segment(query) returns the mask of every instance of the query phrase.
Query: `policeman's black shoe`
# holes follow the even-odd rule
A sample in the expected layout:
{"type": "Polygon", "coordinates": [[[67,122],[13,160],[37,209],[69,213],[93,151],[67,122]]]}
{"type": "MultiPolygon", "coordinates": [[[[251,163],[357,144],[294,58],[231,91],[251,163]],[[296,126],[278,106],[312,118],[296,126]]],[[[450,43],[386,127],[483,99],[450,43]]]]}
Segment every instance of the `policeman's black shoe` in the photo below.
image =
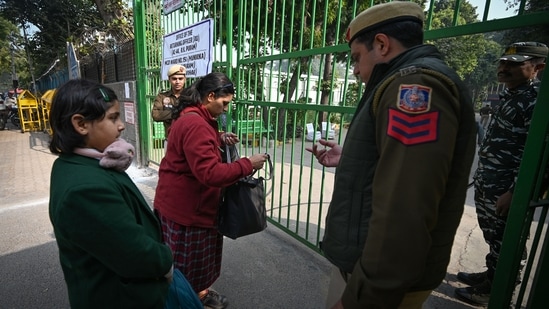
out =
{"type": "Polygon", "coordinates": [[[485,272],[475,273],[457,272],[457,279],[462,282],[470,286],[478,285],[484,282],[487,278],[487,271],[483,271],[485,272]]]}
{"type": "Polygon", "coordinates": [[[480,284],[469,287],[463,288],[458,288],[454,291],[457,298],[463,301],[473,305],[480,306],[487,306],[489,302],[490,296],[491,286],[491,282],[487,279],[480,284]]]}

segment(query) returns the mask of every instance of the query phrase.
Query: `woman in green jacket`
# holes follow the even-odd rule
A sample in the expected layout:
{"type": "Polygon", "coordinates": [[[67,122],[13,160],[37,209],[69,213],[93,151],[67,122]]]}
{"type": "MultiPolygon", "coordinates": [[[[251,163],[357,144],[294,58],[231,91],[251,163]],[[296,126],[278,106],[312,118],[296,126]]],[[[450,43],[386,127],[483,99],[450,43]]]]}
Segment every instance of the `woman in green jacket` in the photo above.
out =
{"type": "Polygon", "coordinates": [[[52,168],[51,177],[49,212],[59,250],[60,260],[68,290],[71,308],[163,308],[172,274],[172,252],[162,241],[160,224],[136,186],[124,171],[132,162],[134,147],[119,138],[124,127],[120,117],[119,103],[113,90],[94,82],[82,80],[70,80],[56,91],[49,116],[53,131],[50,149],[52,153],[59,155],[52,168]]]}

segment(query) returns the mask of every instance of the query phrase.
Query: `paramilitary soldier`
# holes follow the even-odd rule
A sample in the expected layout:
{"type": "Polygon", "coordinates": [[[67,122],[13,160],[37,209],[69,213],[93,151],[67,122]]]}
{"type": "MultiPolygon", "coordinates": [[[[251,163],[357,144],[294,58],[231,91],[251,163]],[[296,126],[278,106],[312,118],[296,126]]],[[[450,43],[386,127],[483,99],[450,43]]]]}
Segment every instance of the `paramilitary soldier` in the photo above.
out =
{"type": "Polygon", "coordinates": [[[168,78],[171,85],[171,89],[167,91],[159,93],[154,100],[152,111],[152,117],[154,121],[160,122],[164,122],[165,133],[167,137],[169,127],[172,121],[172,108],[178,104],[178,99],[184,88],[186,80],[186,68],[182,65],[177,64],[170,67],[168,71],[168,78]]]}
{"type": "Polygon", "coordinates": [[[412,2],[395,1],[373,6],[359,14],[350,24],[347,31],[351,58],[354,62],[354,73],[366,84],[364,93],[358,105],[342,147],[331,141],[319,140],[320,144],[329,148],[314,146],[310,149],[322,165],[337,166],[333,193],[326,219],[325,233],[321,247],[326,256],[335,266],[328,293],[327,308],[420,308],[431,292],[445,277],[455,235],[463,213],[469,175],[475,151],[476,126],[472,102],[469,93],[455,72],[447,66],[435,46],[423,44],[424,9],[412,2]]]}
{"type": "MultiPolygon", "coordinates": [[[[478,222],[483,232],[484,239],[489,246],[489,252],[486,256],[486,271],[478,273],[471,273],[459,272],[457,278],[471,287],[455,289],[455,293],[458,298],[476,305],[487,305],[489,301],[491,288],[499,256],[508,213],[523,152],[536,100],[540,82],[537,78],[537,73],[545,67],[545,62],[548,52],[548,47],[544,44],[533,42],[521,42],[510,44],[500,58],[497,69],[497,75],[498,81],[504,83],[506,88],[501,95],[501,101],[494,111],[484,139],[480,147],[478,165],[474,178],[475,196],[475,202],[478,222]]],[[[522,258],[526,261],[526,251],[522,258]]],[[[520,282],[520,275],[516,282],[520,282]]]]}

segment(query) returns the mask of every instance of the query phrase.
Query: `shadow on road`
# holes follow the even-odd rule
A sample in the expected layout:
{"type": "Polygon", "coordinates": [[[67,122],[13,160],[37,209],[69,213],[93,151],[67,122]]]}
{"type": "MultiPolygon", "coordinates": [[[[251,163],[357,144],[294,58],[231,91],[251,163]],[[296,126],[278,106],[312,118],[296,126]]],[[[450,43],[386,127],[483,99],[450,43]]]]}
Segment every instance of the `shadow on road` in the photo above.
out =
{"type": "Polygon", "coordinates": [[[28,309],[54,309],[69,308],[68,296],[64,280],[58,258],[57,247],[55,240],[44,244],[26,249],[6,255],[0,256],[0,287],[0,293],[1,307],[5,309],[19,309],[23,308],[28,309]]]}

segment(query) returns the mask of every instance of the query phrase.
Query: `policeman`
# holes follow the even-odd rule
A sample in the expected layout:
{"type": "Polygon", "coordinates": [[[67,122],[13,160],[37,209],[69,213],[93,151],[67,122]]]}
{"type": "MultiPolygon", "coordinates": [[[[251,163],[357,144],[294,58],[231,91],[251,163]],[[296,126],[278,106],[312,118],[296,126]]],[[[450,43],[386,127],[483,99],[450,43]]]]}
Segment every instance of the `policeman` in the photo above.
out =
{"type": "MultiPolygon", "coordinates": [[[[458,272],[457,279],[471,286],[456,289],[455,293],[458,298],[475,305],[487,305],[489,301],[491,288],[502,243],[503,235],[521,160],[536,100],[540,82],[537,78],[537,73],[545,67],[545,61],[548,54],[548,47],[544,44],[536,42],[518,42],[508,46],[499,60],[497,74],[498,81],[505,84],[506,88],[500,96],[501,102],[494,110],[484,139],[479,150],[478,167],[474,176],[475,196],[475,202],[478,222],[486,242],[489,246],[489,252],[486,256],[486,271],[477,273],[458,272]]],[[[521,259],[526,260],[526,251],[521,259]]],[[[516,282],[520,282],[520,274],[516,282]]]]}
{"type": "Polygon", "coordinates": [[[160,122],[164,122],[165,133],[167,138],[168,130],[172,121],[172,108],[178,104],[178,99],[184,88],[186,80],[186,68],[182,65],[178,64],[170,67],[168,71],[168,78],[171,85],[171,89],[167,91],[159,93],[154,100],[152,111],[152,117],[154,121],[160,122]]]}
{"type": "Polygon", "coordinates": [[[327,213],[325,233],[321,246],[326,257],[334,264],[326,308],[420,308],[431,292],[445,277],[455,234],[463,212],[470,169],[474,157],[476,128],[473,106],[469,93],[455,72],[447,66],[435,46],[423,44],[424,10],[414,2],[394,1],[373,6],[359,14],[348,26],[347,35],[355,73],[365,84],[365,91],[358,105],[342,147],[331,141],[320,140],[320,144],[329,148],[314,146],[310,149],[322,165],[337,166],[333,196],[327,213]]]}

